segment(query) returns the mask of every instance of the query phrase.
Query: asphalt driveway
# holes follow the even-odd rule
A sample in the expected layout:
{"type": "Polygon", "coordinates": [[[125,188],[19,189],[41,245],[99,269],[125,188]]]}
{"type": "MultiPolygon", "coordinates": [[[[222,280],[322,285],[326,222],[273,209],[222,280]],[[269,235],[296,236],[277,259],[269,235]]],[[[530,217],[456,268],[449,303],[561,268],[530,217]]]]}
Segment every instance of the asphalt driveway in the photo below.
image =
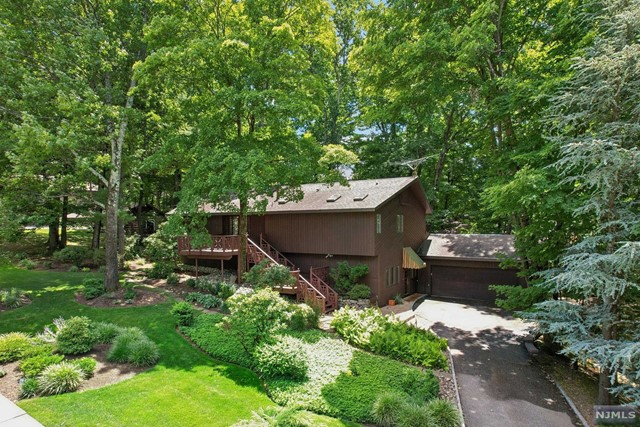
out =
{"type": "Polygon", "coordinates": [[[581,425],[556,387],[545,376],[541,369],[530,362],[528,354],[518,339],[527,333],[527,325],[520,320],[509,317],[501,309],[427,299],[414,308],[418,326],[428,328],[448,339],[453,359],[465,421],[467,427],[513,426],[542,427],[565,427],[581,425]]]}

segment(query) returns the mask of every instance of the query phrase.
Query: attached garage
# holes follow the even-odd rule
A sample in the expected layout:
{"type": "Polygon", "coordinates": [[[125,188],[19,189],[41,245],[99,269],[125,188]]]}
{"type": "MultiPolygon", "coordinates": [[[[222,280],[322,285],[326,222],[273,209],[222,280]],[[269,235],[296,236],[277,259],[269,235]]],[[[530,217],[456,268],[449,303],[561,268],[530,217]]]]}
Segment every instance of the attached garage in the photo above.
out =
{"type": "Polygon", "coordinates": [[[517,270],[500,268],[501,260],[505,257],[515,257],[515,250],[513,244],[513,235],[498,235],[476,234],[465,235],[451,234],[431,234],[420,247],[419,252],[420,257],[426,262],[427,268],[420,278],[420,290],[434,297],[449,298],[474,301],[493,304],[495,299],[495,293],[489,289],[489,285],[521,285],[523,280],[517,277],[517,270]]]}

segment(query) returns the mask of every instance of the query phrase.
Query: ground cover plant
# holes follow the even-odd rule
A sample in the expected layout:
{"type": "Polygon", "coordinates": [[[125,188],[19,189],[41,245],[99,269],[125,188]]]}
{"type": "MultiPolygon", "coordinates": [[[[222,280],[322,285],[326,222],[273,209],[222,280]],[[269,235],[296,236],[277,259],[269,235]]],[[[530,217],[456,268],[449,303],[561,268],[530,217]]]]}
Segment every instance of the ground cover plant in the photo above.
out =
{"type": "MultiPolygon", "coordinates": [[[[93,426],[99,419],[103,426],[142,425],[183,426],[190,425],[228,426],[252,417],[252,413],[275,405],[265,393],[257,376],[245,368],[212,359],[193,347],[175,331],[175,321],[170,314],[171,302],[150,306],[114,308],[95,308],[77,303],[73,294],[80,290],[84,277],[97,277],[93,274],[46,271],[30,271],[1,267],[0,272],[0,289],[18,287],[31,293],[33,301],[29,306],[1,313],[0,335],[18,330],[31,334],[41,330],[57,317],[86,316],[94,323],[95,342],[111,342],[117,334],[118,329],[139,326],[150,339],[158,344],[160,359],[154,367],[126,381],[97,389],[19,401],[19,405],[44,425],[59,425],[61,420],[72,426],[93,426]],[[150,401],[163,403],[150,406],[150,401]],[[123,398],[127,404],[122,406],[123,398]]],[[[329,427],[350,425],[334,419],[308,414],[316,425],[324,424],[329,427]]],[[[23,382],[23,397],[33,397],[38,389],[37,379],[29,379],[23,382]]],[[[33,348],[27,340],[18,339],[17,350],[33,348]]],[[[50,346],[42,344],[39,348],[50,350],[50,346]]]]}
{"type": "Polygon", "coordinates": [[[349,307],[345,307],[335,312],[331,325],[346,341],[360,348],[401,361],[428,368],[446,369],[448,365],[444,351],[447,347],[446,339],[441,338],[431,332],[388,318],[381,314],[380,310],[374,307],[363,310],[359,310],[349,307]]]}
{"type": "Polygon", "coordinates": [[[372,407],[378,396],[389,389],[404,395],[411,396],[423,402],[435,398],[439,391],[438,381],[432,373],[392,360],[360,351],[343,341],[318,330],[295,331],[283,328],[276,332],[275,344],[271,343],[258,345],[255,353],[248,353],[237,335],[229,334],[227,329],[228,321],[223,314],[199,314],[192,326],[180,328],[195,344],[214,357],[254,369],[262,374],[270,396],[276,403],[285,406],[295,405],[315,412],[362,422],[372,422],[372,407]],[[292,360],[300,366],[306,365],[307,369],[293,368],[292,360]],[[267,352],[264,348],[279,346],[277,351],[267,352]]]}
{"type": "Polygon", "coordinates": [[[0,308],[5,307],[11,309],[17,308],[23,305],[28,302],[28,298],[25,292],[18,288],[10,288],[8,289],[0,289],[0,308]]]}

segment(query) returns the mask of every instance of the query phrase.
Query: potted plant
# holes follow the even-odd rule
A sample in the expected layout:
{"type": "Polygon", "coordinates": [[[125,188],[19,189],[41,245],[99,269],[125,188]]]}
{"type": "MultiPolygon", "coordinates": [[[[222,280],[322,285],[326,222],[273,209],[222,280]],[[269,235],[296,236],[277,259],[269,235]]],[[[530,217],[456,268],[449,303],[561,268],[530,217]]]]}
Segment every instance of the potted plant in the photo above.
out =
{"type": "Polygon", "coordinates": [[[395,299],[389,299],[388,301],[388,305],[391,306],[395,306],[396,302],[395,299]]]}

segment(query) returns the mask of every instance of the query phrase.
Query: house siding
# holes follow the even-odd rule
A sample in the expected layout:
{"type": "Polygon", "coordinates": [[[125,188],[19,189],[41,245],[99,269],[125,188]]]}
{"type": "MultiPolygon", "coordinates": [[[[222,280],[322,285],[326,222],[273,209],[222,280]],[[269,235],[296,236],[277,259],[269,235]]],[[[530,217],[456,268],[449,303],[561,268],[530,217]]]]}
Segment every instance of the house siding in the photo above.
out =
{"type": "Polygon", "coordinates": [[[284,214],[266,215],[265,220],[265,239],[281,252],[286,253],[315,254],[322,255],[375,256],[375,238],[373,233],[375,217],[372,212],[357,213],[326,213],[284,214]]]}

